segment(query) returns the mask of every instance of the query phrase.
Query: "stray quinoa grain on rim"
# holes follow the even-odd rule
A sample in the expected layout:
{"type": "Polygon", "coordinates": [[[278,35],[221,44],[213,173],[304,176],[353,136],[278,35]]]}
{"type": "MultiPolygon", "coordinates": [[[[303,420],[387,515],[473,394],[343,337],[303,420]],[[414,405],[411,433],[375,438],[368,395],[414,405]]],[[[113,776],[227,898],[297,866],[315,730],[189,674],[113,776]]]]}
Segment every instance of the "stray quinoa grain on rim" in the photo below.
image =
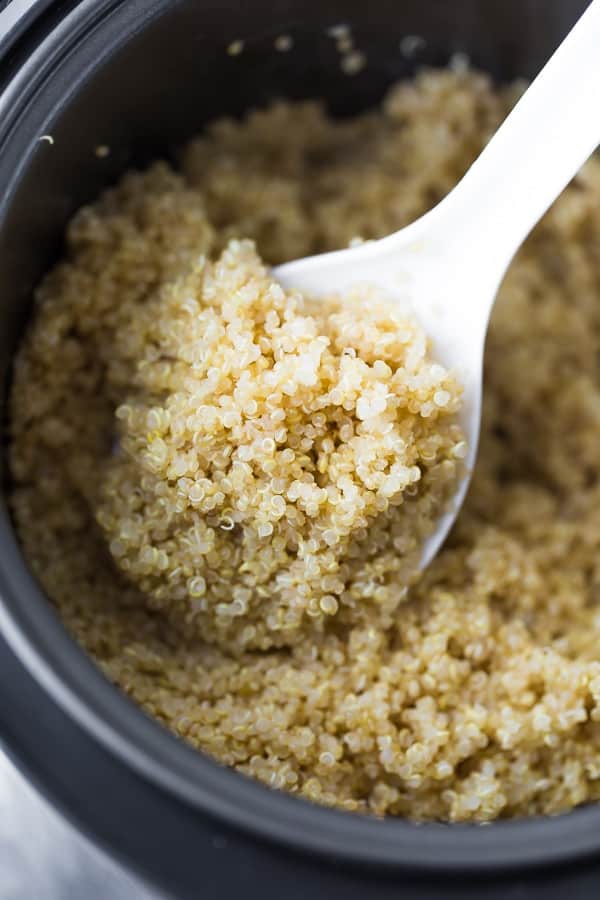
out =
{"type": "Polygon", "coordinates": [[[600,797],[600,303],[600,161],[592,159],[529,238],[506,277],[488,336],[481,450],[469,498],[445,547],[421,578],[414,577],[418,546],[455,484],[465,446],[454,418],[461,387],[429,357],[426,339],[413,320],[363,292],[317,301],[281,291],[267,265],[391,233],[416,218],[452,188],[507,113],[516,91],[494,89],[485,75],[430,70],[392,90],[380,110],[347,121],[331,121],[317,103],[278,103],[239,122],[218,121],[184,151],[181,175],[162,164],[126,177],[93,206],[80,211],[69,228],[66,257],[39,287],[34,317],[16,358],[11,398],[12,510],[29,564],[71,631],[113,681],[172,731],[228,766],[309,799],[353,811],[455,821],[558,812],[600,797]]]}

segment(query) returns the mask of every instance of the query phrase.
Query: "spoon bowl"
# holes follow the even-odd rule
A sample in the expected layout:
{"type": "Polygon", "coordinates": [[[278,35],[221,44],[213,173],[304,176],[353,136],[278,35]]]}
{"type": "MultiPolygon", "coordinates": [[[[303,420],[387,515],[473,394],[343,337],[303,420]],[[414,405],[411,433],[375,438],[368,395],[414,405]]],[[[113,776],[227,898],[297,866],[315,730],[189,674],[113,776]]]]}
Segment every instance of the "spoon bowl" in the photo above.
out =
{"type": "Polygon", "coordinates": [[[442,204],[398,233],[382,240],[368,242],[353,249],[338,251],[286,264],[275,270],[276,278],[287,288],[293,288],[307,295],[344,293],[353,288],[373,288],[416,318],[432,341],[431,352],[433,359],[455,372],[463,390],[461,408],[457,418],[466,439],[468,448],[464,470],[452,500],[448,503],[433,532],[425,541],[420,563],[424,568],[437,553],[450,530],[466,494],[477,453],[482,393],[482,367],[486,322],[483,315],[464,317],[458,313],[454,290],[470,290],[473,307],[479,311],[484,307],[480,300],[495,290],[495,286],[474,279],[462,284],[456,265],[461,258],[458,248],[449,240],[445,214],[446,205],[442,204]]]}

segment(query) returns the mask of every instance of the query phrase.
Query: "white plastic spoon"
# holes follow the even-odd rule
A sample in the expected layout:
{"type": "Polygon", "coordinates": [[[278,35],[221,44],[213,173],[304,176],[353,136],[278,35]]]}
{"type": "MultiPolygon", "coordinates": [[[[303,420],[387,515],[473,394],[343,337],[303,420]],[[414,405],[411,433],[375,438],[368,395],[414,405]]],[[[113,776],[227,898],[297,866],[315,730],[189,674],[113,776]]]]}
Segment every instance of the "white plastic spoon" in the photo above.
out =
{"type": "Polygon", "coordinates": [[[424,545],[421,566],[427,566],[444,541],[465,496],[476,457],[480,426],[483,354],[487,326],[497,290],[512,257],[535,224],[600,143],[600,0],[594,0],[455,189],[436,207],[409,226],[391,236],[350,249],[320,255],[282,265],[275,270],[275,276],[285,286],[315,296],[338,293],[361,284],[374,285],[388,295],[410,305],[432,342],[432,358],[457,372],[464,389],[461,423],[469,445],[466,472],[456,491],[455,498],[424,545]]]}

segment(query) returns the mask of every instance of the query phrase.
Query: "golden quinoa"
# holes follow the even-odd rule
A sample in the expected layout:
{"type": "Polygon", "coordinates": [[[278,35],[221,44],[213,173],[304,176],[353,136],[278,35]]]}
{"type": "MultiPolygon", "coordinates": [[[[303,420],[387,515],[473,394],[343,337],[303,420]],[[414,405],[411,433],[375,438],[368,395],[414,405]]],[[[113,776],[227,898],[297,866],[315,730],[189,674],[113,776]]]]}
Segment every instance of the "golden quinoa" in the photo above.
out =
{"type": "Polygon", "coordinates": [[[427,360],[427,341],[420,327],[371,290],[313,301],[285,292],[259,260],[251,243],[232,240],[214,264],[197,255],[183,274],[132,310],[130,322],[111,341],[111,362],[135,365],[123,402],[116,408],[118,452],[103,461],[93,508],[118,568],[139,586],[150,608],[166,612],[181,629],[232,650],[263,649],[309,640],[333,616],[338,627],[365,622],[392,625],[423,546],[456,483],[466,446],[455,418],[460,399],[459,385],[442,367],[427,360]]]}
{"type": "Polygon", "coordinates": [[[390,233],[425,211],[453,186],[504,117],[514,97],[478,73],[428,71],[392,90],[381,109],[346,122],[332,122],[317,103],[277,104],[240,122],[219,121],[185,150],[181,175],[160,163],[143,174],[130,174],[93,207],[80,211],[69,229],[67,257],[39,288],[36,314],[16,361],[11,401],[12,508],[28,561],[69,628],[112,680],[174,732],[227,765],[310,799],[352,810],[451,821],[558,812],[600,797],[600,163],[592,159],[537,228],[512,265],[501,291],[488,339],[482,443],[472,488],[449,542],[421,579],[403,592],[419,534],[452,484],[463,448],[452,416],[460,391],[453,378],[427,358],[423,336],[410,320],[391,316],[383,303],[331,298],[323,304],[281,294],[260,259],[272,263],[390,233]],[[303,376],[270,402],[265,389],[275,365],[255,368],[255,378],[243,381],[243,368],[277,356],[276,341],[289,339],[282,357],[294,356],[303,376]],[[345,476],[360,469],[355,507],[344,507],[345,476]],[[222,483],[226,448],[239,459],[239,480],[222,483]],[[202,447],[205,481],[196,477],[192,439],[202,447]],[[347,369],[349,396],[330,396],[347,369]],[[171,567],[172,554],[192,554],[179,573],[171,567]],[[195,422],[200,388],[208,418],[195,422]],[[342,536],[338,554],[329,545],[330,530],[342,536]],[[240,571],[260,559],[266,562],[260,573],[240,571]],[[301,336],[279,333],[303,320],[301,336]],[[237,286],[237,309],[225,310],[237,286]],[[218,579],[224,565],[230,589],[218,579]]]}

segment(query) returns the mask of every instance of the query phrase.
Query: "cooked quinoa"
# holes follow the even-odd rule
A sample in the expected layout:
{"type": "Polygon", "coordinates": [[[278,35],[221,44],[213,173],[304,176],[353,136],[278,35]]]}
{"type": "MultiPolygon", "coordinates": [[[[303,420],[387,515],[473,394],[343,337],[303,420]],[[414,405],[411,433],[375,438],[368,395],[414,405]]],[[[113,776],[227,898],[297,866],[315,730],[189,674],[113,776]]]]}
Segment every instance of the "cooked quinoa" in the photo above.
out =
{"type": "Polygon", "coordinates": [[[333,616],[340,626],[367,622],[389,627],[395,620],[423,545],[456,484],[466,444],[455,420],[460,398],[459,386],[442,367],[427,360],[427,340],[418,325],[372,291],[310,301],[285,292],[259,260],[251,243],[232,241],[214,264],[197,255],[183,274],[132,310],[130,323],[112,341],[112,362],[135,365],[125,401],[116,408],[119,453],[104,461],[95,512],[118,568],[138,585],[150,607],[173,616],[182,629],[235,652],[244,648],[267,649],[309,639],[333,616]]]}
{"type": "Polygon", "coordinates": [[[317,103],[277,104],[240,122],[220,121],[186,149],[179,175],[163,164],[126,178],[69,226],[67,256],[38,290],[36,313],[16,360],[11,402],[12,508],[28,561],[69,628],[112,680],[174,732],[227,765],[310,799],[350,810],[454,821],[559,812],[600,796],[600,160],[590,161],[526,242],[502,285],[487,344],[482,442],[470,495],[447,545],[419,580],[404,590],[427,505],[442,503],[463,450],[453,418],[460,391],[454,380],[431,360],[418,327],[369,298],[315,301],[282,295],[265,265],[387,234],[422,214],[454,185],[509,110],[516,91],[495,89],[480,73],[430,71],[392,89],[382,108],[351,121],[331,121],[317,103]],[[265,392],[279,347],[291,370],[269,395],[265,392]],[[240,461],[238,478],[224,474],[232,457],[240,461]],[[348,476],[357,505],[344,506],[348,476]],[[284,345],[287,325],[304,324],[284,345]]]}

